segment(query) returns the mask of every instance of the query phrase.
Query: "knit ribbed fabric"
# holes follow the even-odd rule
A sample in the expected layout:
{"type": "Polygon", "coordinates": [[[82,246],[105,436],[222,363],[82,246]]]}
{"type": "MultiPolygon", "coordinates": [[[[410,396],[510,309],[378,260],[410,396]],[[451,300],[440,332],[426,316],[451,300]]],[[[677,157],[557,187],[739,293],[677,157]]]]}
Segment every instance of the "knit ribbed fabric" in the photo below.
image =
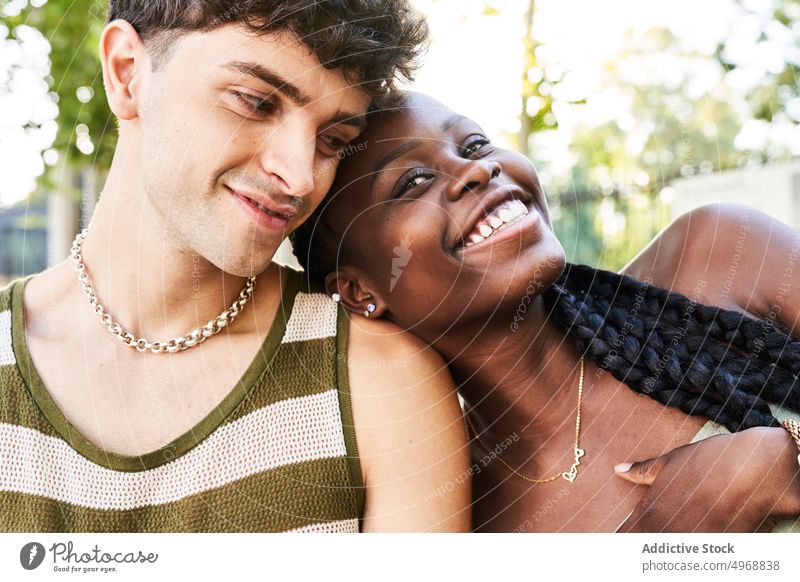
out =
{"type": "Polygon", "coordinates": [[[357,532],[363,509],[363,489],[353,427],[346,368],[347,318],[332,300],[317,290],[302,292],[304,275],[292,271],[288,276],[279,313],[255,360],[227,397],[201,422],[164,448],[139,457],[104,452],[84,438],[64,417],[40,380],[26,348],[22,297],[25,281],[17,281],[0,291],[0,532],[176,532],[180,531],[313,532],[357,532]]]}

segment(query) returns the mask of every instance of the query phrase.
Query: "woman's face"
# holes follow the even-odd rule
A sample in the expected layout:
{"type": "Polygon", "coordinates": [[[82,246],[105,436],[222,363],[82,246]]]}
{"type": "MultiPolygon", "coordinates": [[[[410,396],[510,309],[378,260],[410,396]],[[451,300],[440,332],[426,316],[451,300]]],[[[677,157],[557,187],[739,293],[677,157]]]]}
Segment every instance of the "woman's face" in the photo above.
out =
{"type": "Polygon", "coordinates": [[[565,266],[564,252],[551,227],[546,202],[532,163],[521,154],[494,146],[474,121],[456,114],[428,96],[412,95],[399,111],[374,117],[359,143],[347,151],[322,219],[340,236],[339,267],[343,267],[342,256],[364,276],[382,314],[430,342],[460,323],[487,321],[493,314],[511,311],[527,296],[528,302],[556,280],[565,266]]]}

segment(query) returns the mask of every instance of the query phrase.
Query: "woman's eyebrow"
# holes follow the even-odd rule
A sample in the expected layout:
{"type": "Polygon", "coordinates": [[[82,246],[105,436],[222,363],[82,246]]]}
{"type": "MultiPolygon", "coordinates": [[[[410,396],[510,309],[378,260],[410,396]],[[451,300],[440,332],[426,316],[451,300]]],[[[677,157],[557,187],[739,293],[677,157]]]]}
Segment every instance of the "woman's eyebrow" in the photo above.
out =
{"type": "Polygon", "coordinates": [[[383,168],[391,162],[419,146],[423,142],[420,140],[411,140],[405,142],[396,148],[390,151],[382,158],[379,161],[374,168],[370,185],[370,191],[371,191],[375,181],[383,168]]]}
{"type": "Polygon", "coordinates": [[[440,128],[441,131],[447,131],[459,122],[463,120],[468,119],[464,115],[456,114],[446,119],[441,125],[440,128]]]}
{"type": "Polygon", "coordinates": [[[410,140],[390,151],[376,164],[374,171],[376,173],[380,171],[391,162],[419,146],[423,142],[420,140],[410,140]]]}
{"type": "MultiPolygon", "coordinates": [[[[378,162],[374,170],[376,173],[382,170],[387,164],[415,148],[421,144],[421,140],[411,140],[389,152],[378,162]]],[[[444,120],[440,126],[440,131],[447,131],[462,120],[468,120],[468,118],[459,114],[455,114],[444,120]]],[[[380,142],[389,140],[379,140],[380,142]]]]}

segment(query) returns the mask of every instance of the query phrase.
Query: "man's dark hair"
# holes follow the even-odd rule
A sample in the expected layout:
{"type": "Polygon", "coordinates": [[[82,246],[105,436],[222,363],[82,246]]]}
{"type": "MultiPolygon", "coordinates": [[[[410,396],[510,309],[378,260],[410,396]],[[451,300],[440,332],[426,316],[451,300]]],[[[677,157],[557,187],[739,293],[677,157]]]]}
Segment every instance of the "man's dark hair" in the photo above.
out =
{"type": "Polygon", "coordinates": [[[110,0],[109,20],[122,19],[130,23],[140,35],[153,59],[155,69],[161,66],[168,57],[170,46],[183,34],[199,31],[209,31],[227,24],[238,24],[255,33],[286,31],[300,39],[319,59],[325,68],[342,70],[347,80],[373,97],[394,95],[394,88],[397,78],[411,80],[428,36],[428,28],[424,19],[413,12],[407,0],[250,0],[240,1],[220,0],[110,0]]]}

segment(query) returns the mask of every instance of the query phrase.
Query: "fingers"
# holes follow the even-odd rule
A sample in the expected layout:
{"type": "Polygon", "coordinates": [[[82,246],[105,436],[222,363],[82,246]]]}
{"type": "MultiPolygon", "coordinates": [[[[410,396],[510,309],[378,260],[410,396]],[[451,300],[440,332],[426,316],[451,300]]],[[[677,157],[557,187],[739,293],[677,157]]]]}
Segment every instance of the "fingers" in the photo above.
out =
{"type": "Polygon", "coordinates": [[[669,453],[642,461],[631,463],[622,463],[615,466],[614,469],[617,474],[624,479],[636,484],[647,485],[651,485],[668,461],[669,453]]]}

